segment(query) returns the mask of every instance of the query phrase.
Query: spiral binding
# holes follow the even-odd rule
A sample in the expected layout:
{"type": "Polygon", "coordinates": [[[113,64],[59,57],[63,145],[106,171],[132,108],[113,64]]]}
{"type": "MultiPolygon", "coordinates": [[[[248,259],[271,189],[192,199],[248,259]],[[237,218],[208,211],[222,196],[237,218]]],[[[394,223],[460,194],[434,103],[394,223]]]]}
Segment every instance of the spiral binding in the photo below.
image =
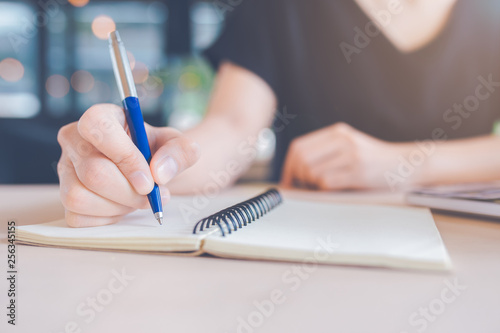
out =
{"type": "Polygon", "coordinates": [[[220,228],[223,238],[225,235],[223,224],[230,235],[232,231],[234,231],[261,217],[282,202],[282,198],[277,189],[273,188],[257,196],[227,208],[209,216],[197,222],[193,230],[193,234],[195,234],[216,225],[220,228]]]}

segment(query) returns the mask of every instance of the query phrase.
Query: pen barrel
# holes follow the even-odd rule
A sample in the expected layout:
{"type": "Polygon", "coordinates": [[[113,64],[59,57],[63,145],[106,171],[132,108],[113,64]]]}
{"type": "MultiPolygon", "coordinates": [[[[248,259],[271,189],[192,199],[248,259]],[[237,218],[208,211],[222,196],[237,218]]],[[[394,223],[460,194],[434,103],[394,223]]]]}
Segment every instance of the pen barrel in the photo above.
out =
{"type": "Polygon", "coordinates": [[[153,213],[162,212],[163,210],[161,204],[161,197],[159,188],[157,184],[155,182],[153,190],[148,194],[148,200],[152,209],[153,213]]]}
{"type": "MultiPolygon", "coordinates": [[[[123,105],[131,137],[134,143],[142,153],[149,165],[152,156],[148,139],[146,134],[144,122],[138,98],[136,97],[128,97],[123,100],[123,105]]],[[[162,212],[161,199],[160,192],[157,184],[155,184],[153,190],[148,195],[148,199],[150,203],[153,213],[162,212]]]]}
{"type": "Polygon", "coordinates": [[[134,143],[138,148],[144,156],[148,163],[150,162],[151,158],[151,152],[148,140],[145,129],[144,121],[140,106],[139,101],[137,97],[128,97],[123,100],[123,105],[125,112],[128,125],[131,137],[134,143]]]}

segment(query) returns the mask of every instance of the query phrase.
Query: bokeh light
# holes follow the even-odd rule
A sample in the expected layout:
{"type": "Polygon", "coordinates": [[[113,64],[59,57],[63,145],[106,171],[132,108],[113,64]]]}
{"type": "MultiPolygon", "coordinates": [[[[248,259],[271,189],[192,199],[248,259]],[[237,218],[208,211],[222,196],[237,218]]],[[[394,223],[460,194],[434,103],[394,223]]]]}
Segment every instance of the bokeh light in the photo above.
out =
{"type": "Polygon", "coordinates": [[[72,5],[76,7],[82,7],[88,4],[89,0],[68,0],[68,2],[72,5]]]}
{"type": "Polygon", "coordinates": [[[51,76],[47,79],[46,84],[45,86],[48,93],[53,97],[57,98],[61,98],[65,96],[69,91],[70,86],[69,82],[64,76],[56,74],[51,76]]]}
{"type": "Polygon", "coordinates": [[[146,82],[149,76],[149,71],[147,67],[144,63],[137,61],[136,62],[132,72],[135,84],[140,84],[146,82]]]}
{"type": "Polygon", "coordinates": [[[117,29],[115,23],[111,17],[104,15],[100,15],[96,17],[95,17],[92,23],[92,30],[95,36],[100,39],[105,40],[108,38],[109,33],[117,29]]]}
{"type": "Polygon", "coordinates": [[[24,67],[21,62],[15,59],[11,58],[6,58],[0,62],[0,77],[7,81],[12,82],[16,82],[20,80],[24,75],[24,67]]]}
{"type": "Polygon", "coordinates": [[[200,86],[201,82],[200,78],[197,74],[190,72],[186,72],[180,76],[178,84],[179,88],[184,91],[188,90],[192,90],[197,88],[200,86]]]}
{"type": "Polygon", "coordinates": [[[79,70],[74,73],[71,77],[71,86],[78,92],[82,93],[86,93],[90,91],[94,86],[94,77],[88,72],[83,70],[79,70]]]}

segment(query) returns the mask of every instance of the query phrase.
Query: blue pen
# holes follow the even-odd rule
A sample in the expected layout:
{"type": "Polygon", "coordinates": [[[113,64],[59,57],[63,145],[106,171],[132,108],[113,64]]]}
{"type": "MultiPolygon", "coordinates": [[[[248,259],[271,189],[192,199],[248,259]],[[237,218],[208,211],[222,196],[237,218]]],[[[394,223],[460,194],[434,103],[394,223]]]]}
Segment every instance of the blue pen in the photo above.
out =
{"type": "MultiPolygon", "coordinates": [[[[112,31],[109,36],[109,46],[114,73],[125,112],[127,121],[132,139],[135,144],[144,156],[148,163],[150,163],[151,157],[151,151],[145,129],[144,122],[133,78],[131,69],[125,49],[119,35],[118,31],[112,31]]],[[[155,217],[161,226],[163,219],[163,215],[160,191],[156,183],[153,189],[148,195],[149,202],[152,208],[155,217]]]]}

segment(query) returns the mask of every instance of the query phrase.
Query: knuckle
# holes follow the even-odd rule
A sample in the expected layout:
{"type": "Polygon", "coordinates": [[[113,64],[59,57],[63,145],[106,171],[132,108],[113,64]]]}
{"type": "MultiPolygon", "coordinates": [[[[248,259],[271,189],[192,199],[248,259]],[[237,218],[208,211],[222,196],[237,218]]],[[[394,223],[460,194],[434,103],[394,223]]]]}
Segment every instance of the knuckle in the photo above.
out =
{"type": "Polygon", "coordinates": [[[106,172],[101,164],[97,162],[87,162],[85,166],[81,168],[80,181],[88,188],[92,190],[100,188],[107,186],[109,179],[109,173],[106,172]]]}
{"type": "Polygon", "coordinates": [[[347,133],[351,130],[351,126],[344,122],[338,122],[332,126],[334,130],[335,130],[342,133],[347,133]]]}
{"type": "MultiPolygon", "coordinates": [[[[63,193],[61,193],[61,200],[64,207],[68,210],[74,212],[80,212],[85,211],[86,207],[86,199],[85,190],[80,187],[73,186],[63,193]]],[[[74,214],[69,214],[72,215],[74,214]]]]}
{"type": "Polygon", "coordinates": [[[77,217],[73,214],[69,212],[66,212],[65,216],[65,220],[68,225],[69,226],[74,228],[78,228],[79,226],[77,223],[78,220],[74,217],[77,217]]]}
{"type": "Polygon", "coordinates": [[[344,149],[342,151],[340,156],[347,159],[355,162],[361,153],[359,148],[356,144],[355,141],[349,138],[344,138],[343,143],[343,145],[344,149]]]}
{"type": "Polygon", "coordinates": [[[68,169],[73,167],[70,162],[62,158],[58,161],[57,166],[57,173],[59,177],[59,179],[64,179],[67,174],[69,170],[68,169]]]}
{"type": "Polygon", "coordinates": [[[355,148],[356,146],[354,138],[351,136],[345,136],[343,137],[344,143],[345,145],[352,148],[355,148]]]}
{"type": "Polygon", "coordinates": [[[64,147],[66,144],[68,137],[75,131],[75,127],[76,123],[71,123],[61,127],[58,132],[57,136],[57,140],[61,147],[65,148],[64,147]]]}
{"type": "Polygon", "coordinates": [[[96,136],[94,132],[97,130],[109,130],[109,128],[115,121],[111,115],[114,113],[107,112],[110,107],[117,107],[113,105],[101,104],[97,104],[92,106],[82,115],[77,124],[78,131],[82,137],[91,140],[95,136],[96,136]],[[102,109],[106,108],[106,110],[102,109]]]}
{"type": "Polygon", "coordinates": [[[118,158],[114,161],[117,166],[123,171],[124,169],[128,169],[139,168],[139,164],[141,163],[141,159],[145,161],[142,155],[139,158],[138,152],[136,152],[132,149],[127,149],[120,153],[118,158]]]}
{"type": "Polygon", "coordinates": [[[83,221],[84,217],[75,213],[68,211],[66,211],[65,218],[67,225],[73,228],[80,228],[84,226],[84,225],[83,221]]]}
{"type": "Polygon", "coordinates": [[[194,164],[198,159],[200,154],[198,146],[194,141],[185,137],[181,137],[180,140],[179,144],[180,148],[180,157],[182,161],[186,166],[190,166],[194,164]]]}
{"type": "Polygon", "coordinates": [[[348,135],[343,135],[339,140],[341,141],[339,141],[343,147],[343,151],[346,152],[352,152],[357,150],[358,148],[356,144],[356,142],[352,136],[348,135]]]}
{"type": "Polygon", "coordinates": [[[80,133],[81,134],[82,134],[86,133],[89,129],[94,127],[98,120],[101,114],[100,112],[96,112],[98,111],[98,107],[95,105],[89,108],[80,118],[78,122],[78,129],[80,133]]]}

